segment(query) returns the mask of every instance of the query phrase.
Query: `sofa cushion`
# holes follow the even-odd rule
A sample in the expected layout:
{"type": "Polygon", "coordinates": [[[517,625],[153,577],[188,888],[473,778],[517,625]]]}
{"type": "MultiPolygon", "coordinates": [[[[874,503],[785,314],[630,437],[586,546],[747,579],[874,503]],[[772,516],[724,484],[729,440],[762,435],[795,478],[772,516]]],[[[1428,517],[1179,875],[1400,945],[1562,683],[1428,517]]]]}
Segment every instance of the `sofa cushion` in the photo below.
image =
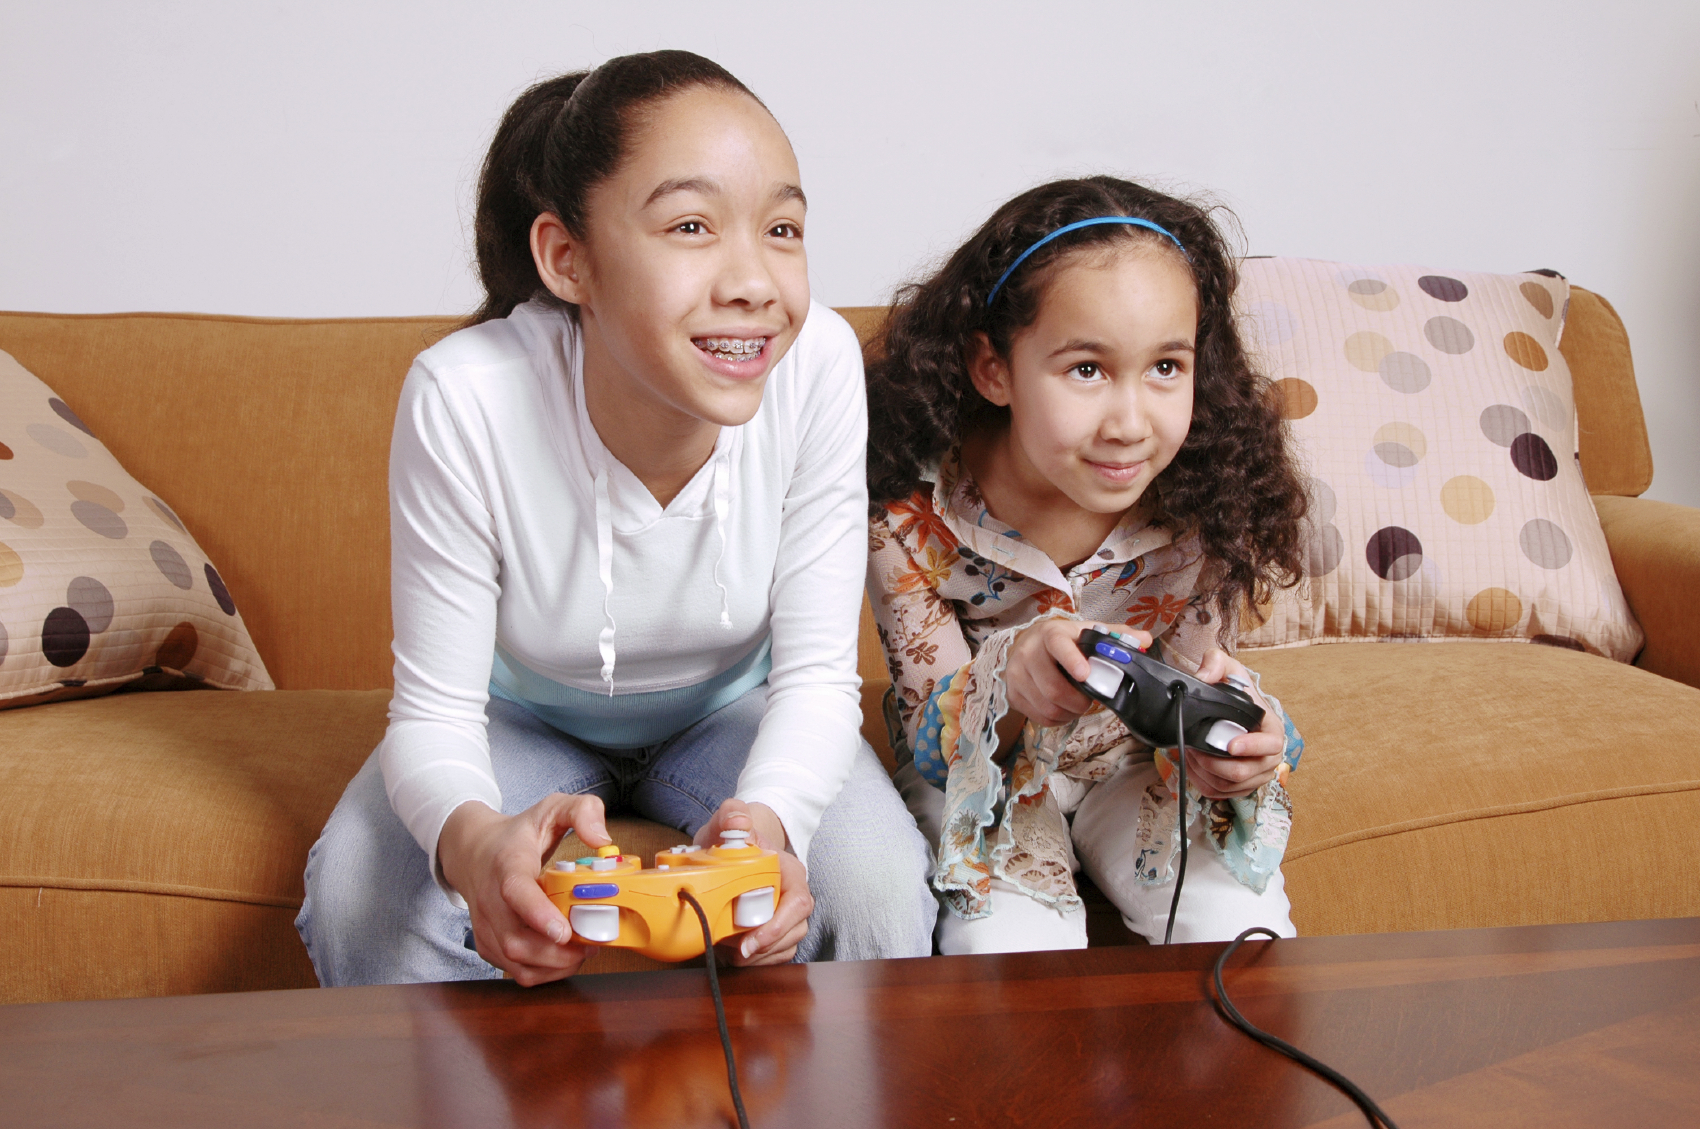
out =
{"type": "MultiPolygon", "coordinates": [[[[316,986],[315,976],[292,923],[302,901],[305,859],[345,787],[383,737],[389,691],[277,691],[252,694],[125,694],[0,713],[0,780],[6,781],[5,803],[0,805],[0,933],[8,947],[0,968],[0,1003],[316,986]]],[[[616,817],[608,822],[616,843],[647,856],[683,840],[677,832],[643,820],[616,817]]],[[[662,966],[632,953],[599,953],[586,971],[605,972],[662,966]]],[[[585,853],[574,840],[561,849],[585,853]]]]}
{"type": "Polygon", "coordinates": [[[301,902],[304,860],[343,788],[383,735],[389,692],[278,691],[252,694],[124,694],[0,713],[0,778],[8,783],[0,808],[0,934],[8,940],[8,959],[0,965],[0,1002],[313,986],[313,973],[291,923],[301,902]]]}
{"type": "Polygon", "coordinates": [[[132,478],[66,402],[8,355],[0,351],[0,708],[109,693],[120,688],[175,688],[270,689],[272,684],[225,582],[171,507],[132,478]]]}
{"type": "Polygon", "coordinates": [[[1700,870],[1689,863],[1700,804],[1700,690],[1595,656],[1549,647],[1483,647],[1456,642],[1415,645],[1357,643],[1241,654],[1285,704],[1308,743],[1299,770],[1289,779],[1296,811],[1284,872],[1300,932],[1330,934],[1700,915],[1700,870]]]}
{"type": "Polygon", "coordinates": [[[1569,368],[1558,347],[1570,290],[1562,278],[1540,274],[1505,276],[1394,266],[1359,267],[1313,260],[1248,260],[1237,300],[1276,387],[1312,484],[1312,531],[1306,584],[1278,595],[1264,625],[1246,635],[1248,647],[1382,637],[1512,639],[1555,643],[1629,661],[1643,639],[1623,597],[1576,458],[1576,415],[1569,368]]]}

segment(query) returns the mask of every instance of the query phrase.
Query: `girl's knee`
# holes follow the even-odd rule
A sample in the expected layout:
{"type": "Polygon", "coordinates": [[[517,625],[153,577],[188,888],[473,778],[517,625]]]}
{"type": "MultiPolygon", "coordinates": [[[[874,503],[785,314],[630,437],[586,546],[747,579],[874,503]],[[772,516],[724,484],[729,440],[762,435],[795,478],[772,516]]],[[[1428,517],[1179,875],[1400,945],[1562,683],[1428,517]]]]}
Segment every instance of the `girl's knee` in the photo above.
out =
{"type": "Polygon", "coordinates": [[[907,834],[895,835],[883,834],[872,837],[867,850],[847,859],[837,856],[821,857],[811,850],[810,884],[818,900],[847,908],[854,907],[861,916],[876,915],[883,910],[906,913],[920,902],[932,903],[932,896],[928,883],[929,859],[924,840],[910,827],[907,834]]]}
{"type": "Polygon", "coordinates": [[[1292,922],[1290,902],[1285,892],[1283,876],[1277,870],[1261,894],[1235,881],[1233,886],[1219,885],[1219,896],[1199,906],[1189,915],[1184,906],[1187,894],[1182,893],[1183,907],[1177,919],[1177,934],[1182,926],[1191,925],[1189,940],[1208,941],[1230,941],[1248,928],[1268,928],[1284,938],[1296,937],[1297,932],[1292,922]]]}
{"type": "Polygon", "coordinates": [[[972,920],[959,918],[946,907],[938,915],[938,942],[941,955],[963,955],[1083,948],[1087,946],[1085,911],[1080,907],[1067,909],[1050,906],[1031,898],[1009,883],[995,879],[991,895],[991,914],[972,920]]]}
{"type": "Polygon", "coordinates": [[[906,835],[875,834],[869,837],[867,849],[850,855],[811,853],[810,884],[820,931],[832,940],[823,948],[835,959],[924,956],[930,954],[937,904],[928,884],[928,855],[924,842],[911,824],[906,835]]]}
{"type": "MultiPolygon", "coordinates": [[[[1172,938],[1175,943],[1227,942],[1251,927],[1269,928],[1282,937],[1297,936],[1281,874],[1277,870],[1261,893],[1237,881],[1210,851],[1200,851],[1195,842],[1179,901],[1172,938]]],[[[1168,883],[1156,886],[1138,886],[1107,894],[1122,912],[1126,927],[1157,944],[1165,933],[1174,886],[1168,883]]]]}
{"type": "Polygon", "coordinates": [[[369,761],[350,783],[309,853],[304,875],[305,897],[296,925],[316,962],[321,952],[347,938],[367,937],[383,929],[382,920],[395,915],[400,907],[417,898],[419,885],[434,886],[424,854],[390,807],[375,761],[369,761]]]}

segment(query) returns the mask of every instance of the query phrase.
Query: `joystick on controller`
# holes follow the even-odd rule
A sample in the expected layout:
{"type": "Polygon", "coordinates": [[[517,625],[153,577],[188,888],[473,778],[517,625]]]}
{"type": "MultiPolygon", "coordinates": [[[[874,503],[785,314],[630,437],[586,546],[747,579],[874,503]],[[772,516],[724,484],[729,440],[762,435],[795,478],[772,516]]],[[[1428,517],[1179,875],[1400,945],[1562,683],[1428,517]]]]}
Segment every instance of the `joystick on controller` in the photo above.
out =
{"type": "Polygon", "coordinates": [[[1155,640],[1144,653],[1123,638],[1087,628],[1078,635],[1078,646],[1089,661],[1091,672],[1084,683],[1069,680],[1091,698],[1109,707],[1137,739],[1155,747],[1173,747],[1177,733],[1175,693],[1184,695],[1184,731],[1187,747],[1211,756],[1229,757],[1228,742],[1241,734],[1259,729],[1265,713],[1248,694],[1248,684],[1207,684],[1164,663],[1161,645],[1155,640]]]}
{"type": "Polygon", "coordinates": [[[555,863],[539,878],[544,892],[567,916],[576,941],[630,948],[659,961],[679,961],[702,955],[705,950],[700,921],[678,892],[689,891],[704,907],[715,943],[768,922],[774,914],[781,888],[777,853],[748,844],[748,831],[723,831],[720,845],[705,848],[690,844],[656,854],[654,868],[642,870],[638,856],[622,855],[616,845],[602,847],[593,856],[555,863]]]}

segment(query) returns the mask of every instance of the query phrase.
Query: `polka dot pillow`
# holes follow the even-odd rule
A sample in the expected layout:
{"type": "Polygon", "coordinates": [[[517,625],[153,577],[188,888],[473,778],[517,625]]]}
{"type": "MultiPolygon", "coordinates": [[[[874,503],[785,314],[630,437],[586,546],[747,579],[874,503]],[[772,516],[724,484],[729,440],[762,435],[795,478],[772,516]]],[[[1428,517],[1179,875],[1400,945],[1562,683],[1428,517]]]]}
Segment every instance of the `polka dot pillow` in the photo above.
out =
{"type": "Polygon", "coordinates": [[[1544,273],[1509,276],[1434,271],[1408,266],[1359,267],[1312,260],[1247,259],[1237,299],[1248,345],[1275,383],[1312,487],[1308,579],[1298,590],[1281,593],[1241,638],[1242,646],[1290,646],[1328,640],[1457,638],[1543,642],[1630,661],[1644,640],[1619,589],[1605,541],[1575,457],[1576,426],[1570,374],[1559,348],[1569,283],[1544,273]]]}
{"type": "Polygon", "coordinates": [[[68,405],[8,355],[0,351],[0,709],[121,690],[205,686],[230,689],[272,689],[272,684],[225,584],[172,509],[129,476],[68,405]]]}

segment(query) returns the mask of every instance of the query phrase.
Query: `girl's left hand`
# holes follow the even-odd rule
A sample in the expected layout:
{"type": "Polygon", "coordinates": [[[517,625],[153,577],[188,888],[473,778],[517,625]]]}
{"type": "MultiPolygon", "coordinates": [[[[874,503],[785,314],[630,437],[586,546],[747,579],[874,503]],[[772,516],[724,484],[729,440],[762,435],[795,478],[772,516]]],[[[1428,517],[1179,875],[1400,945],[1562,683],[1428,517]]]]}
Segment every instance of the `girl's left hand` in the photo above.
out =
{"type": "Polygon", "coordinates": [[[1246,692],[1266,711],[1259,730],[1236,737],[1227,745],[1232,758],[1214,757],[1188,750],[1186,754],[1189,780],[1205,796],[1211,798],[1233,798],[1248,795],[1276,776],[1282,763],[1285,744],[1285,728],[1280,718],[1263,697],[1246,667],[1220,649],[1213,648],[1204,656],[1196,676],[1201,681],[1212,684],[1219,683],[1230,674],[1251,687],[1246,692]]]}
{"type": "Polygon", "coordinates": [[[696,834],[695,843],[706,846],[718,844],[722,830],[750,831],[749,844],[778,852],[781,891],[773,917],[765,924],[749,932],[734,936],[721,943],[731,964],[741,966],[790,963],[797,946],[806,935],[813,902],[804,865],[787,849],[788,837],[778,816],[766,805],[728,798],[696,834]]]}

